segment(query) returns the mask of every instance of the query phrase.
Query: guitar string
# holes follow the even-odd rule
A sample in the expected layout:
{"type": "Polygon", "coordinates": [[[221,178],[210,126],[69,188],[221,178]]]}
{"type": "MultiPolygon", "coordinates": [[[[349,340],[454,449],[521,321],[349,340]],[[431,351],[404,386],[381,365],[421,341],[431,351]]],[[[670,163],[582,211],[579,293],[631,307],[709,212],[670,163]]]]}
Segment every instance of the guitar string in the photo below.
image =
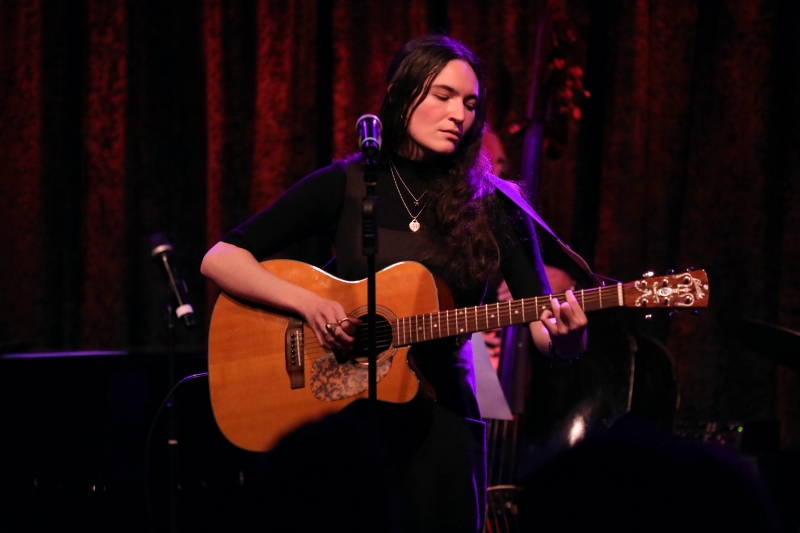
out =
{"type": "MultiPolygon", "coordinates": [[[[420,336],[416,332],[420,328],[416,325],[421,320],[425,330],[425,322],[431,324],[433,317],[429,314],[407,316],[401,320],[409,323],[404,324],[396,320],[391,323],[385,323],[377,325],[376,334],[376,341],[382,342],[391,341],[388,349],[392,347],[395,329],[398,329],[399,334],[410,338],[415,335],[418,342],[420,336]],[[414,320],[417,330],[410,324],[414,320]],[[381,336],[377,337],[379,331],[381,336]]],[[[587,303],[594,303],[599,302],[605,297],[609,302],[609,307],[618,307],[618,286],[610,286],[576,291],[576,297],[585,309],[587,303]]],[[[539,297],[533,298],[528,298],[493,304],[488,306],[495,306],[496,317],[489,317],[490,321],[501,322],[511,320],[514,310],[528,309],[532,304],[537,303],[539,297]]],[[[442,320],[441,315],[442,311],[435,312],[437,316],[437,330],[443,322],[446,327],[451,325],[455,327],[461,322],[466,323],[474,321],[486,323],[486,316],[480,316],[482,312],[487,313],[486,306],[479,306],[475,308],[463,308],[464,312],[442,320]]],[[[313,359],[316,355],[316,349],[322,349],[321,356],[330,352],[321,347],[314,336],[313,340],[306,343],[307,349],[305,354],[307,359],[313,359]]],[[[361,328],[358,332],[357,338],[360,342],[366,340],[361,328]]],[[[632,288],[635,282],[623,283],[623,290],[632,288]]],[[[565,294],[551,295],[564,303],[565,294]]],[[[543,300],[549,309],[549,299],[543,300]]],[[[427,337],[423,332],[422,338],[426,341],[427,337]]]]}
{"type": "MultiPolygon", "coordinates": [[[[395,329],[399,330],[401,335],[410,337],[415,336],[419,340],[420,334],[416,332],[421,329],[425,331],[435,324],[438,332],[452,325],[454,330],[459,323],[471,323],[468,329],[472,330],[472,323],[477,322],[479,326],[483,323],[484,327],[479,327],[478,330],[487,330],[508,325],[513,315],[506,304],[499,304],[492,317],[486,317],[486,306],[480,306],[476,309],[471,309],[459,315],[448,318],[432,317],[428,314],[411,316],[403,319],[408,324],[401,324],[394,320],[395,327],[388,323],[383,323],[376,326],[376,341],[382,341],[393,340],[395,329]],[[423,326],[418,326],[419,322],[423,322],[423,326]],[[492,321],[498,324],[491,325],[492,321]]],[[[363,342],[367,340],[369,332],[361,326],[355,334],[356,340],[363,342]]],[[[518,303],[522,300],[513,301],[511,305],[518,308],[523,307],[518,303]]],[[[426,333],[421,333],[423,340],[427,340],[428,336],[426,333]]],[[[446,337],[449,335],[431,335],[437,338],[446,337]]]]}
{"type": "MultiPolygon", "coordinates": [[[[476,308],[469,308],[463,313],[448,318],[440,316],[447,313],[440,311],[435,313],[433,317],[429,314],[413,315],[402,319],[402,325],[398,320],[394,321],[395,327],[388,323],[383,323],[376,326],[376,330],[383,334],[392,333],[395,328],[399,329],[401,333],[410,336],[415,334],[415,328],[427,330],[430,325],[435,324],[438,330],[443,329],[438,326],[443,325],[454,325],[460,322],[476,322],[480,323],[503,322],[508,322],[513,315],[512,311],[515,307],[520,310],[523,306],[528,307],[534,302],[520,300],[511,301],[512,310],[509,310],[509,302],[487,305],[476,308]],[[490,317],[485,316],[489,311],[494,315],[490,317]],[[494,310],[486,310],[491,306],[495,306],[494,310]],[[418,326],[419,322],[423,323],[422,328],[418,326]]],[[[362,327],[357,332],[357,340],[365,340],[364,331],[368,332],[362,327]]],[[[492,329],[503,326],[503,324],[490,325],[485,329],[492,329]]],[[[378,340],[386,340],[385,336],[378,340]]],[[[423,337],[428,336],[423,333],[423,337]]]]}
{"type": "MultiPolygon", "coordinates": [[[[438,316],[421,315],[404,318],[404,323],[395,322],[395,326],[385,324],[378,326],[377,331],[385,336],[376,339],[385,341],[390,337],[394,337],[395,329],[400,337],[412,339],[416,342],[450,336],[455,336],[459,333],[441,334],[442,331],[447,331],[451,326],[454,332],[456,328],[461,329],[462,324],[468,323],[467,332],[482,331],[523,323],[523,321],[517,321],[514,315],[520,311],[523,306],[516,306],[516,313],[504,309],[490,317],[485,317],[485,312],[480,308],[458,316],[449,318],[438,316]],[[429,333],[431,327],[436,327],[435,331],[429,333]],[[422,326],[417,325],[421,322],[422,326]]],[[[368,334],[360,330],[354,335],[358,341],[366,341],[368,334]]],[[[612,301],[609,296],[608,308],[618,307],[618,302],[612,301]]],[[[673,306],[657,306],[650,309],[675,307],[673,306]]],[[[588,303],[600,302],[599,297],[595,300],[587,300],[588,303]]],[[[530,310],[526,306],[526,313],[533,313],[538,309],[530,310]]]]}
{"type": "MultiPolygon", "coordinates": [[[[452,325],[462,322],[469,323],[476,322],[484,324],[494,322],[499,323],[509,321],[513,315],[524,309],[528,312],[532,305],[536,311],[542,303],[548,310],[552,310],[549,299],[539,297],[529,298],[496,303],[472,308],[461,308],[460,312],[448,318],[446,311],[437,311],[432,314],[411,315],[400,320],[378,324],[376,331],[386,334],[391,333],[396,329],[410,336],[415,334],[415,330],[421,329],[425,330],[431,325],[435,324],[438,330],[441,324],[452,325]],[[490,311],[494,316],[486,316],[490,311]],[[539,298],[543,299],[541,303],[536,300],[539,298]],[[423,326],[418,326],[421,321],[423,326]]],[[[576,300],[579,296],[582,304],[600,302],[603,298],[603,292],[607,292],[604,297],[609,303],[609,307],[615,307],[619,305],[617,287],[605,287],[597,289],[592,289],[588,295],[583,291],[577,291],[576,300]]],[[[357,332],[357,339],[364,340],[364,331],[368,336],[368,331],[361,326],[357,332]]],[[[556,294],[554,298],[565,301],[564,294],[556,294]]],[[[502,324],[495,326],[488,325],[488,329],[504,326],[502,324]]],[[[389,337],[384,337],[378,340],[385,340],[389,337]]],[[[471,323],[469,329],[473,329],[471,323]]]]}
{"type": "MultiPolygon", "coordinates": [[[[533,298],[528,298],[479,306],[475,308],[463,308],[457,311],[463,311],[450,317],[442,318],[442,314],[447,315],[445,311],[435,311],[435,318],[428,314],[412,315],[392,322],[403,332],[410,335],[414,333],[414,328],[422,321],[424,330],[433,320],[438,325],[442,323],[452,325],[462,321],[467,322],[505,322],[511,319],[514,311],[536,312],[540,305],[552,311],[549,299],[540,296],[533,298]],[[492,312],[494,316],[489,317],[485,316],[488,312],[492,312]],[[494,306],[494,310],[486,309],[494,306]],[[533,306],[533,311],[528,310],[533,306]],[[541,298],[542,302],[537,301],[541,298]]],[[[609,302],[609,307],[619,307],[618,295],[618,287],[611,286],[594,289],[588,289],[575,292],[575,297],[585,309],[587,303],[592,304],[600,302],[604,299],[609,302]]],[[[565,293],[551,295],[561,303],[566,301],[565,293]]],[[[385,330],[394,327],[389,323],[377,324],[377,328],[385,330]]],[[[624,284],[624,289],[630,284],[624,284]]]]}
{"type": "MultiPolygon", "coordinates": [[[[420,329],[418,323],[423,322],[422,329],[427,329],[433,322],[437,327],[441,324],[452,325],[461,322],[467,322],[471,323],[477,320],[479,324],[489,322],[506,322],[512,318],[514,309],[518,312],[524,308],[527,313],[532,304],[536,310],[542,303],[550,310],[549,299],[538,302],[533,298],[528,298],[480,306],[473,308],[462,308],[465,310],[448,318],[445,311],[434,312],[433,316],[429,314],[412,315],[393,322],[401,331],[410,335],[414,334],[415,328],[420,329]],[[493,316],[486,317],[487,313],[492,313],[493,316]]],[[[583,303],[593,303],[602,299],[599,294],[591,294],[583,299],[583,303]]],[[[612,304],[612,296],[616,300],[618,290],[614,287],[605,298],[612,304]]],[[[380,330],[385,331],[394,327],[389,323],[383,323],[376,326],[380,330]]],[[[564,301],[563,294],[557,294],[553,297],[564,301]]],[[[491,326],[487,328],[502,327],[501,323],[499,326],[491,326]]],[[[359,333],[364,329],[360,328],[359,333]]],[[[363,335],[357,338],[362,339],[363,335]]],[[[615,307],[619,303],[614,303],[615,307]]]]}
{"type": "MultiPolygon", "coordinates": [[[[389,344],[386,349],[392,348],[395,336],[392,326],[388,324],[379,326],[380,336],[376,335],[376,342],[388,342],[389,344]]],[[[413,329],[406,325],[400,330],[400,334],[411,338],[416,337],[410,344],[427,340],[432,340],[423,334],[421,340],[419,334],[413,329]]],[[[316,341],[316,337],[314,337],[314,341],[310,341],[305,344],[310,348],[306,350],[306,358],[312,358],[315,354],[314,349],[318,348],[322,350],[319,355],[327,354],[332,352],[323,349],[316,341]]],[[[455,329],[455,324],[465,321],[475,321],[475,313],[471,316],[463,317],[457,321],[454,319],[444,321],[445,326],[449,322],[455,329]]],[[[358,340],[364,342],[367,340],[363,334],[355,336],[358,340]]],[[[480,326],[480,321],[485,319],[478,314],[477,319],[480,326]]],[[[504,313],[503,315],[508,318],[512,317],[510,313],[504,313]]],[[[491,326],[485,329],[493,329],[491,326]]],[[[444,338],[449,335],[443,335],[444,338]]],[[[455,334],[448,336],[455,336],[455,334]]]]}

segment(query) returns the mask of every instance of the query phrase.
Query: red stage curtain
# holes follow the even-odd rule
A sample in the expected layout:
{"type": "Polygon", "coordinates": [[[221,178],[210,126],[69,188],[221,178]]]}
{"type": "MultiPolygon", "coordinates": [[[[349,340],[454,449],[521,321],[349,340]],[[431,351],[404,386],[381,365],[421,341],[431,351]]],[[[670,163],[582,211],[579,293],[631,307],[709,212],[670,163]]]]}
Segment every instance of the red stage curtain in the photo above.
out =
{"type": "Polygon", "coordinates": [[[334,58],[333,65],[333,158],[341,158],[356,151],[355,124],[360,116],[367,113],[378,114],[386,85],[384,76],[387,67],[394,54],[403,43],[426,32],[426,2],[419,0],[406,0],[394,2],[364,2],[353,0],[334,1],[332,21],[334,58]]]}
{"type": "Polygon", "coordinates": [[[83,117],[83,136],[85,191],[83,202],[83,262],[85,269],[83,277],[82,328],[82,346],[93,349],[100,349],[112,345],[124,343],[126,339],[124,298],[125,264],[128,259],[123,245],[126,219],[126,109],[128,96],[127,67],[128,32],[125,1],[92,0],[87,5],[88,39],[88,66],[85,92],[86,104],[83,117]]]}
{"type": "MultiPolygon", "coordinates": [[[[387,63],[400,44],[434,26],[445,26],[483,57],[491,80],[490,121],[506,144],[512,177],[519,167],[521,137],[508,133],[525,115],[538,17],[547,3],[504,0],[498,2],[411,0],[393,2],[205,0],[197,5],[161,2],[0,0],[0,295],[0,348],[13,350],[143,347],[163,344],[163,281],[145,246],[148,233],[165,230],[172,237],[199,316],[208,317],[215,292],[197,272],[203,254],[223,233],[274,200],[286,188],[315,167],[355,150],[353,126],[358,115],[379,110],[387,63]]],[[[572,0],[562,2],[586,48],[586,85],[592,94],[579,124],[571,124],[563,157],[544,161],[538,206],[557,232],[591,260],[598,272],[619,279],[636,278],[642,271],[705,267],[711,276],[711,308],[699,319],[684,317],[652,328],[673,353],[682,389],[682,417],[781,418],[784,443],[799,440],[798,374],[778,367],[768,356],[745,350],[722,330],[726,318],[749,317],[800,331],[800,217],[798,65],[800,41],[792,25],[800,16],[796,2],[769,0],[718,2],[590,2],[572,0]]],[[[178,342],[203,346],[203,328],[178,342]]]]}
{"type": "Polygon", "coordinates": [[[42,21],[41,4],[37,2],[4,2],[0,6],[0,112],[0,306],[3,311],[0,317],[0,346],[14,347],[14,339],[31,339],[40,334],[41,324],[38,319],[38,303],[43,296],[39,281],[43,274],[41,192],[42,153],[40,140],[42,133],[42,82],[41,61],[42,21]]]}

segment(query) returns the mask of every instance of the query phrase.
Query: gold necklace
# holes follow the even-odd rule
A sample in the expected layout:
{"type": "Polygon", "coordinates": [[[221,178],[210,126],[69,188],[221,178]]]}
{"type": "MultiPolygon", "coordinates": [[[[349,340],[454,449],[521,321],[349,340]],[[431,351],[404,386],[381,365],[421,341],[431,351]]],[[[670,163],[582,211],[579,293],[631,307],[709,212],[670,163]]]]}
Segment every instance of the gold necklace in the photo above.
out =
{"type": "Polygon", "coordinates": [[[405,189],[412,198],[415,206],[419,206],[421,200],[427,193],[427,189],[417,198],[412,192],[402,178],[399,172],[396,168],[391,157],[389,157],[390,169],[393,174],[393,179],[396,174],[397,177],[403,185],[405,189]]]}
{"type": "MultiPolygon", "coordinates": [[[[402,179],[390,159],[390,169],[392,177],[398,193],[405,208],[408,214],[412,219],[408,226],[413,232],[417,232],[421,226],[417,219],[420,215],[427,205],[427,200],[419,211],[415,216],[410,210],[400,190],[396,179],[399,178],[402,183],[402,179]]],[[[409,194],[415,199],[415,205],[418,205],[419,201],[427,193],[427,189],[417,200],[409,190],[409,194]]],[[[407,186],[403,183],[407,190],[408,190],[407,186]]]]}

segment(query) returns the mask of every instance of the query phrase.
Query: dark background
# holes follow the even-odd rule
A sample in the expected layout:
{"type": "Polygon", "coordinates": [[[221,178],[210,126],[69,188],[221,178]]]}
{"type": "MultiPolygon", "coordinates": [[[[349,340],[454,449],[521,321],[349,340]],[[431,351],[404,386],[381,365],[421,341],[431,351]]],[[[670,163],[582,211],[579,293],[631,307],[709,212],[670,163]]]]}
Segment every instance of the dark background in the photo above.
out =
{"type": "MultiPolygon", "coordinates": [[[[781,450],[800,447],[800,379],[797,372],[774,362],[775,350],[798,356],[787,344],[768,351],[745,348],[725,324],[747,318],[800,331],[800,186],[798,81],[800,4],[791,0],[672,1],[463,1],[405,0],[390,2],[328,1],[250,1],[0,0],[0,350],[6,353],[76,350],[151,350],[138,368],[154,399],[141,400],[146,420],[163,397],[164,309],[168,297],[160,271],[150,257],[146,237],[159,230],[169,234],[202,325],[206,325],[217,290],[198,271],[202,255],[226,231],[274,200],[284,189],[310,171],[356,149],[353,126],[358,115],[378,111],[386,64],[402,42],[431,30],[445,30],[481,55],[491,80],[490,120],[509,152],[511,178],[518,172],[523,140],[508,129],[524,120],[538,17],[562,8],[577,29],[589,98],[582,106],[583,119],[567,125],[563,157],[543,161],[540,193],[535,202],[555,230],[605,276],[633,280],[646,270],[706,268],[711,281],[711,306],[699,319],[685,315],[647,327],[671,354],[680,391],[679,418],[779,422],[781,450]]],[[[14,383],[4,399],[5,416],[52,417],[62,382],[111,364],[97,357],[56,363],[2,364],[3,383],[14,383]],[[37,382],[39,403],[26,400],[27,379],[37,382]]],[[[205,327],[190,332],[178,329],[176,342],[185,353],[203,353],[205,327]]]]}

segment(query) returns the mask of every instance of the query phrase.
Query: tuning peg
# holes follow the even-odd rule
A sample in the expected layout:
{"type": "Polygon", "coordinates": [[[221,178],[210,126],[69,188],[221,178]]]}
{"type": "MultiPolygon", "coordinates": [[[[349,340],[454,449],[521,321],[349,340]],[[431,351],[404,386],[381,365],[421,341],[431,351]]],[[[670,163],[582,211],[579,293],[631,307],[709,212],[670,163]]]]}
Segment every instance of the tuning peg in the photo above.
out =
{"type": "Polygon", "coordinates": [[[672,269],[670,269],[665,273],[668,275],[674,274],[675,272],[675,270],[671,268],[672,269]]]}
{"type": "Polygon", "coordinates": [[[672,309],[671,309],[668,314],[668,318],[672,319],[672,318],[676,316],[677,314],[676,310],[672,309]]]}
{"type": "Polygon", "coordinates": [[[645,315],[644,318],[645,321],[652,321],[654,317],[652,316],[654,315],[649,313],[645,315]]]}
{"type": "Polygon", "coordinates": [[[694,266],[690,266],[687,268],[687,272],[692,272],[696,269],[695,268],[694,266]]]}
{"type": "Polygon", "coordinates": [[[691,314],[694,316],[701,316],[701,314],[699,310],[698,309],[694,309],[691,314]]]}
{"type": "Polygon", "coordinates": [[[648,271],[642,274],[643,279],[644,278],[650,278],[654,276],[654,272],[652,271],[648,271]]]}

